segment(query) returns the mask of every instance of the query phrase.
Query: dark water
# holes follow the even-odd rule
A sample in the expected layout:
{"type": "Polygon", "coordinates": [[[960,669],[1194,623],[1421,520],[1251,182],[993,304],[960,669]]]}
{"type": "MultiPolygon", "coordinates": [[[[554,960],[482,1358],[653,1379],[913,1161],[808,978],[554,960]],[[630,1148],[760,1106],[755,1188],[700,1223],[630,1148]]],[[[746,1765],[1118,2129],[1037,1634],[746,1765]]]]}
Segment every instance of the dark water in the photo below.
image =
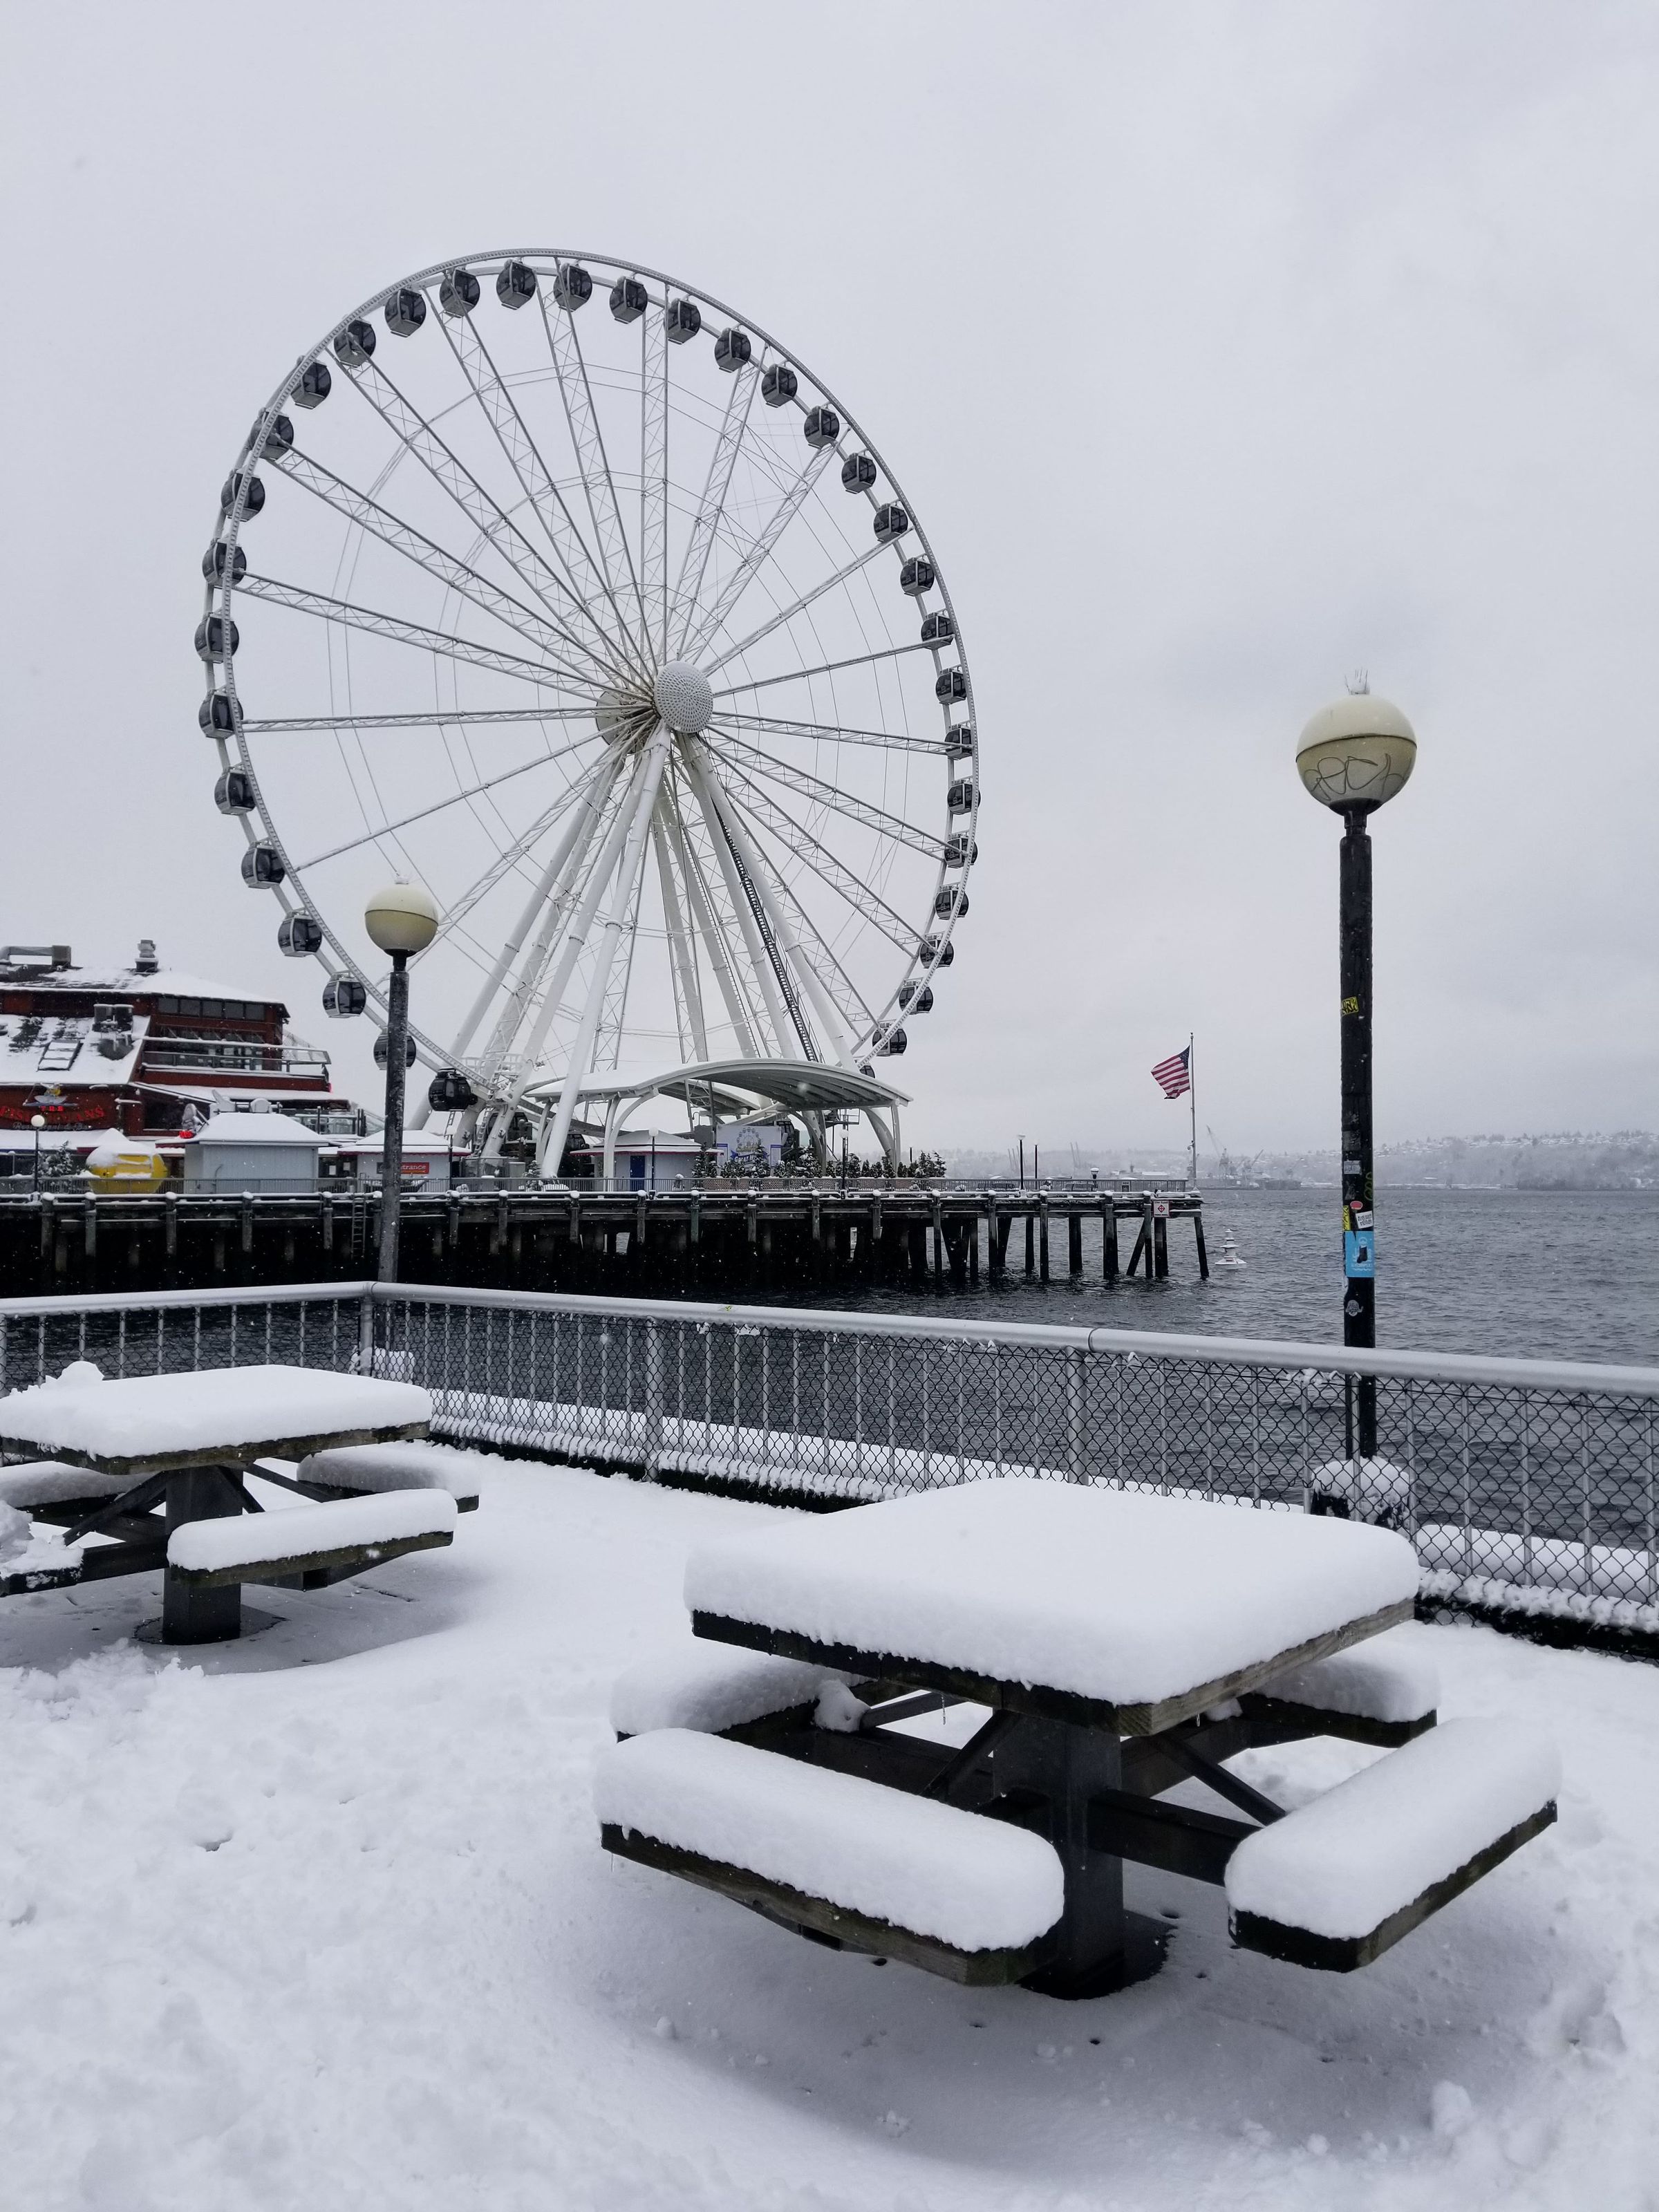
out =
{"type": "MultiPolygon", "coordinates": [[[[1659,1193],[1510,1193],[1385,1189],[1378,1206],[1378,1340],[1384,1346],[1642,1364],[1659,1364],[1659,1193]]],[[[1064,1224],[1051,1229],[1051,1282],[1024,1277],[1022,1231],[1017,1226],[1009,1243],[1010,1274],[1005,1286],[933,1295],[905,1288],[811,1300],[812,1304],[1332,1343],[1341,1341],[1340,1206],[1335,1189],[1206,1193],[1206,1221],[1212,1264],[1231,1231],[1247,1268],[1199,1282],[1191,1237],[1183,1223],[1171,1222],[1170,1281],[1102,1283],[1098,1224],[1085,1224],[1085,1274],[1067,1279],[1064,1224]]]]}

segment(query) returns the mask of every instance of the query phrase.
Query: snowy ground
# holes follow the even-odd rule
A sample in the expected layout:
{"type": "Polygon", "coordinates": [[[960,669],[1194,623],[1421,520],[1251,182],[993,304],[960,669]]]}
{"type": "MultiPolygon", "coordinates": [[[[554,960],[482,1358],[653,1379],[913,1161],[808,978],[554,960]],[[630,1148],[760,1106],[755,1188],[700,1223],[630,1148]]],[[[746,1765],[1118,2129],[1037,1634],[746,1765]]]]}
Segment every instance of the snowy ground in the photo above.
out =
{"type": "MultiPolygon", "coordinates": [[[[1364,1974],[1327,1978],[1228,1949],[1218,1892],[1131,1871],[1132,1903],[1180,1914],[1170,1964],[1157,1980],[1117,1997],[1068,2006],[1019,1990],[978,1992],[805,1944],[720,1899],[599,1852],[587,1791],[613,1674],[675,1626],[683,1558],[693,1541],[767,1517],[769,1510],[504,1462],[450,1551],[409,1559],[328,1594],[257,1593],[283,1623],[238,1649],[183,1661],[130,1639],[158,1602],[153,1581],[9,1601],[0,1613],[0,2146],[7,2204],[156,2212],[178,2206],[603,2212],[1189,2212],[1189,2208],[1654,2208],[1659,2197],[1659,1669],[1537,1650],[1476,1628],[1396,1631],[1441,1665],[1444,1714],[1527,1713],[1553,1730],[1567,1761],[1561,1824],[1364,1974]]],[[[1370,1755],[1331,1744],[1257,1755],[1255,1778],[1304,1796],[1370,1755]]]]}

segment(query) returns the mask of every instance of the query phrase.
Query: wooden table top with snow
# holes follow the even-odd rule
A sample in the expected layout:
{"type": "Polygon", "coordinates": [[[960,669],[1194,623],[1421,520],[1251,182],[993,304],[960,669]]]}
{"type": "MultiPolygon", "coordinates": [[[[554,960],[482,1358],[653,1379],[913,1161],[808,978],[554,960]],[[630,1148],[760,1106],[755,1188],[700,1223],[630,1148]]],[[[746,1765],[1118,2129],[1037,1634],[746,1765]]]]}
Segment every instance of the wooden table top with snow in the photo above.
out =
{"type": "Polygon", "coordinates": [[[1145,1735],[1164,1729],[1301,1662],[1344,1647],[1411,1616],[1419,1573],[1413,1547],[1399,1534],[1351,1521],[1009,1478],[947,1489],[820,1516],[787,1516],[780,1525],[697,1549],[688,1561],[684,1595],[699,1635],[964,1694],[988,1704],[1145,1735]]]}
{"type": "Polygon", "coordinates": [[[64,1376],[0,1398],[0,1450],[44,1450],[57,1459],[105,1473],[137,1475],[270,1454],[293,1458],[333,1446],[425,1436],[433,1407],[428,1392],[406,1382],[276,1364],[106,1380],[70,1369],[64,1376]]]}

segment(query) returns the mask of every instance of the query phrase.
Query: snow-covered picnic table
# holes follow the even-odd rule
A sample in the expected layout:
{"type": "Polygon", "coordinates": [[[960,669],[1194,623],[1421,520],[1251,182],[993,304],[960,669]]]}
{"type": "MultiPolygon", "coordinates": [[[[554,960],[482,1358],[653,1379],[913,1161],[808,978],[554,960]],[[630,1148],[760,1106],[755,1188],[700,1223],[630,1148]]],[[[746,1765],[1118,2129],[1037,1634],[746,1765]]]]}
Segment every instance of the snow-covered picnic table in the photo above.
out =
{"type": "Polygon", "coordinates": [[[161,1640],[178,1644],[226,1640],[240,1633],[242,1582],[319,1588],[407,1551],[449,1544],[458,1505],[452,1491],[416,1466],[401,1487],[387,1488],[383,1464],[352,1480],[349,1449],[424,1438],[433,1410],[428,1393],[406,1382],[275,1364],[109,1380],[82,1361],[58,1377],[0,1398],[0,1453],[51,1455],[0,1470],[0,1596],[162,1569],[161,1640]],[[253,1474],[311,1502],[266,1513],[246,1486],[253,1474]],[[319,1480],[307,1480],[259,1463],[343,1452],[319,1480]],[[63,1532],[42,1538],[23,1527],[24,1516],[63,1532]]]}
{"type": "Polygon", "coordinates": [[[716,1888],[804,1932],[889,1954],[967,1980],[1017,1980],[1062,1995],[1095,1994],[1157,1970],[1161,1934],[1123,1909],[1125,1859],[1224,1885],[1237,1942],[1279,1957],[1340,1970],[1365,1964],[1553,1819],[1553,1753],[1502,1723],[1462,1723],[1434,1745],[1436,1684],[1358,1646],[1412,1616],[1419,1571],[1404,1537],[1364,1523],[1052,1482],[1007,1480],[962,1486],[827,1516],[795,1515],[692,1554],[684,1588],[697,1646],[683,1664],[618,1684],[617,1743],[600,1771],[598,1802],[607,1847],[716,1888]],[[1323,1734],[1390,1747],[1394,1756],[1288,1817],[1224,1763],[1242,1751],[1323,1734]],[[923,1709],[957,1701],[988,1709],[967,1745],[949,1753],[903,1730],[923,1709]],[[1159,1801],[1195,1779],[1248,1820],[1159,1801]]]}

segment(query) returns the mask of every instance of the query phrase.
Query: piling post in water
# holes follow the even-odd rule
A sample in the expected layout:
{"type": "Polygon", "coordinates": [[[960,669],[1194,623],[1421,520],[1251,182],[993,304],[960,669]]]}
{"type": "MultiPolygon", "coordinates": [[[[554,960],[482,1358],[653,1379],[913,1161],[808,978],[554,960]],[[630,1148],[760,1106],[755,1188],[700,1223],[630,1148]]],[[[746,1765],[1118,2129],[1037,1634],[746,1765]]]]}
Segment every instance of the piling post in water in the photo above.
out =
{"type": "Polygon", "coordinates": [[[1117,1280],[1120,1270],[1115,1200],[1109,1194],[1102,1203],[1103,1253],[1103,1279],[1109,1283],[1117,1280]]]}
{"type": "Polygon", "coordinates": [[[1081,1275],[1083,1269],[1082,1215],[1074,1212],[1067,1215],[1068,1255],[1068,1273],[1073,1276],[1081,1275]]]}

